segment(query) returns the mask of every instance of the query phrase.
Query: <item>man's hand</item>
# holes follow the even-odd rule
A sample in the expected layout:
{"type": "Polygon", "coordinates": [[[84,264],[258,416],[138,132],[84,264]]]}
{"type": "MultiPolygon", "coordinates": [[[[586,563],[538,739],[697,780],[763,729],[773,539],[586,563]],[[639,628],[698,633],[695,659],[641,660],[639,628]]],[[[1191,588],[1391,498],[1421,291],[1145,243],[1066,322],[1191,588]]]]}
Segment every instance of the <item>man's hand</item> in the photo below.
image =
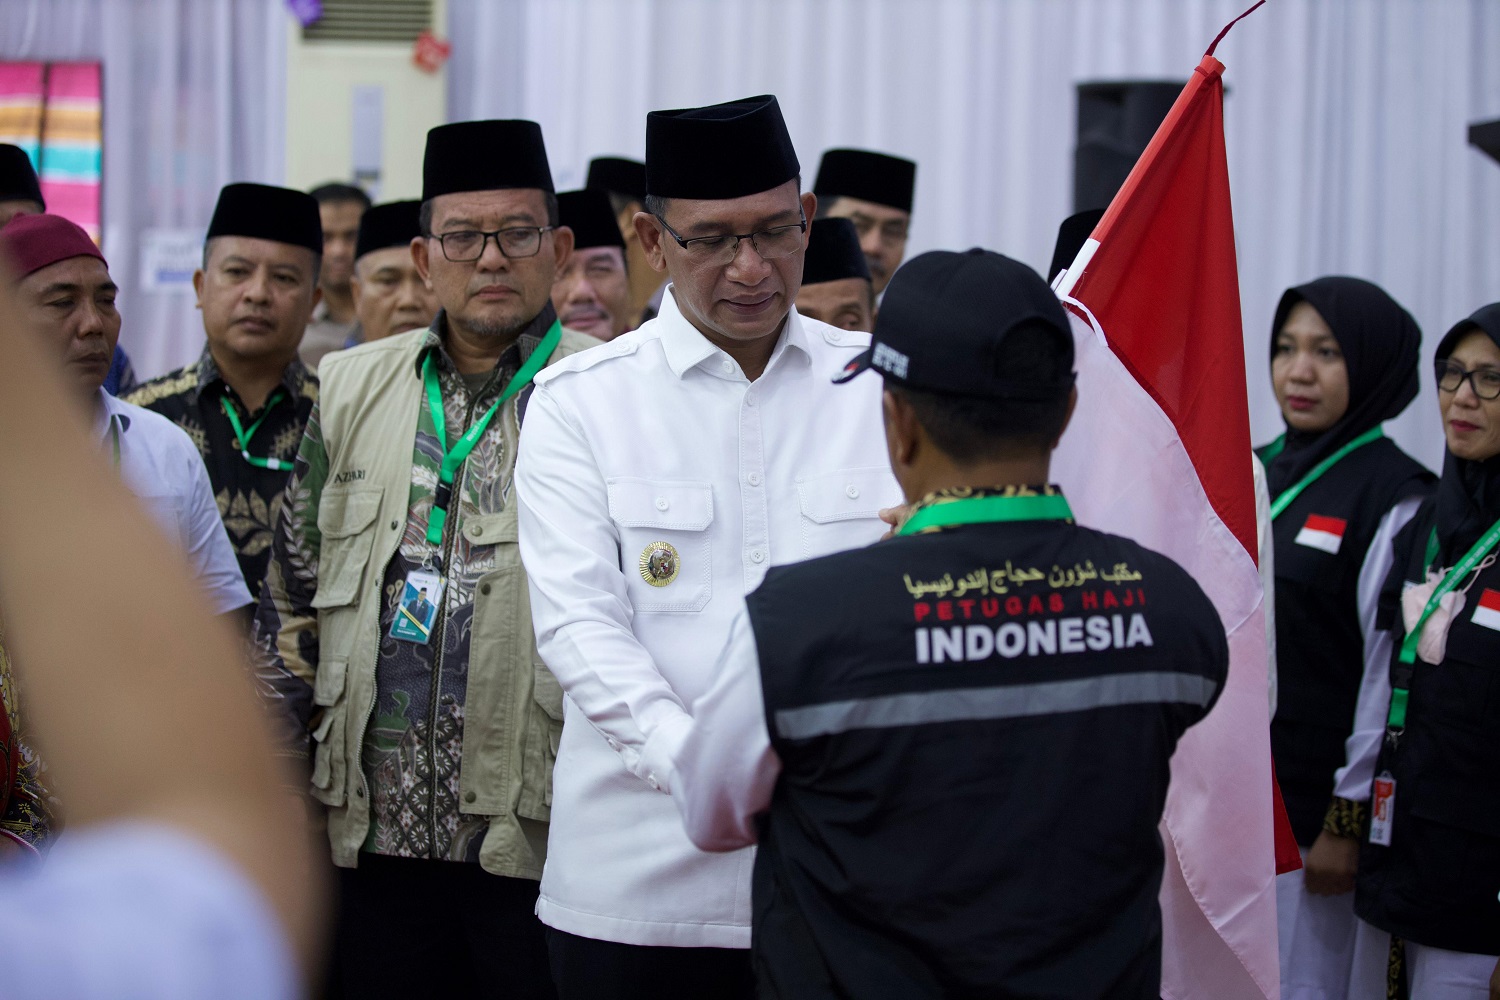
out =
{"type": "Polygon", "coordinates": [[[893,537],[910,516],[911,512],[911,506],[906,504],[880,509],[878,516],[883,521],[892,527],[881,537],[882,541],[893,537]]]}
{"type": "Polygon", "coordinates": [[[1305,857],[1304,879],[1307,890],[1316,895],[1338,895],[1348,893],[1354,889],[1360,843],[1357,839],[1337,836],[1323,830],[1305,857]]]}

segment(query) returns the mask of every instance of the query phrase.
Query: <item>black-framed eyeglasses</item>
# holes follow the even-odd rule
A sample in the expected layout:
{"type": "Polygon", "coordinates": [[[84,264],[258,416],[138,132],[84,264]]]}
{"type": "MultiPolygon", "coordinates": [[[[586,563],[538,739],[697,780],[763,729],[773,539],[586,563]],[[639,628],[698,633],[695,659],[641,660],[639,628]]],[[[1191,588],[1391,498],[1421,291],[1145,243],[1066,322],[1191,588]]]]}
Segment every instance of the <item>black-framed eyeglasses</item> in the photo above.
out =
{"type": "Polygon", "coordinates": [[[1436,372],[1439,390],[1455,394],[1465,381],[1469,382],[1475,394],[1479,399],[1488,401],[1500,398],[1500,370],[1486,369],[1466,370],[1452,361],[1444,360],[1436,363],[1436,372]]]}
{"type": "Polygon", "coordinates": [[[493,231],[463,230],[441,234],[430,234],[431,238],[439,240],[444,257],[452,262],[472,262],[481,258],[489,240],[493,238],[502,255],[508,258],[525,258],[534,256],[540,251],[542,234],[558,228],[557,226],[514,227],[493,231]]]}
{"type": "Polygon", "coordinates": [[[764,260],[772,260],[788,256],[800,249],[808,225],[804,215],[797,224],[776,227],[749,234],[729,234],[690,238],[681,237],[659,214],[657,219],[695,264],[723,266],[734,260],[738,253],[740,241],[749,240],[756,253],[764,260]]]}

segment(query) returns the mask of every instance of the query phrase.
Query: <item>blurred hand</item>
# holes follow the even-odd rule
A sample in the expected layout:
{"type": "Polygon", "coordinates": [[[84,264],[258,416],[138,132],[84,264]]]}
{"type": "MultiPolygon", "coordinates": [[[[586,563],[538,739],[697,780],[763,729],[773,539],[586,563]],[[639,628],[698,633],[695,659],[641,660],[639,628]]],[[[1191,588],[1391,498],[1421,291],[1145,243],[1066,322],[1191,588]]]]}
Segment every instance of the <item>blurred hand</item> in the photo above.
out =
{"type": "Polygon", "coordinates": [[[1320,833],[1307,855],[1304,868],[1304,879],[1307,890],[1316,895],[1338,895],[1350,892],[1354,889],[1360,843],[1358,839],[1336,836],[1326,831],[1320,833]]]}
{"type": "Polygon", "coordinates": [[[881,537],[882,541],[894,537],[896,533],[909,517],[911,513],[911,506],[906,504],[880,509],[878,516],[884,522],[891,526],[881,537]]]}

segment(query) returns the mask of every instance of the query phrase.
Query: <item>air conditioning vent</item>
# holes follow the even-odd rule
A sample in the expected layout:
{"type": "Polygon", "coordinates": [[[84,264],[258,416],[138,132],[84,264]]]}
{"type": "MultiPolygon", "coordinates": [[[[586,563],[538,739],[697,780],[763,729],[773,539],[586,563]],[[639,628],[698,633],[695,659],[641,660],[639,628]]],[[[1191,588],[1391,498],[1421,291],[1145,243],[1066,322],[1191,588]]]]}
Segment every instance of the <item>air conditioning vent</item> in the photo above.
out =
{"type": "Polygon", "coordinates": [[[412,43],[421,32],[432,29],[433,0],[322,0],[323,17],[303,30],[302,39],[311,42],[412,43]]]}

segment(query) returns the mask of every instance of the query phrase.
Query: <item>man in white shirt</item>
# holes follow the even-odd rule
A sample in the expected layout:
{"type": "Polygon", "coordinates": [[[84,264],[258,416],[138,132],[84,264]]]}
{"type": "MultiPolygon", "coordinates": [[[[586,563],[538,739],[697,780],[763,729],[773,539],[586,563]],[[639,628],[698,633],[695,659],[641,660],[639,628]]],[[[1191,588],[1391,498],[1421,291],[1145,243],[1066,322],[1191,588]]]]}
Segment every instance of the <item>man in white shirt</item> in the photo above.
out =
{"type": "Polygon", "coordinates": [[[249,594],[218,511],[204,464],[190,438],[167,418],[120,400],[102,390],[122,324],[115,304],[116,288],[101,252],[82,228],[57,215],[38,214],[17,217],[0,230],[0,245],[18,277],[16,292],[18,325],[53,349],[63,365],[67,381],[92,416],[96,434],[127,485],[171,541],[180,546],[211,606],[220,614],[241,611],[248,625],[249,594]]]}
{"type": "Polygon", "coordinates": [[[682,828],[667,778],[690,721],[686,708],[710,687],[733,614],[770,567],[872,543],[886,530],[877,513],[899,499],[878,421],[878,386],[836,388],[828,381],[869,345],[869,337],[802,318],[794,310],[816,198],[800,191],[800,168],[774,96],[647,116],[647,207],[634,221],[651,266],[671,279],[659,317],[609,343],[557,363],[538,377],[522,434],[517,470],[520,534],[539,652],[568,695],[555,775],[551,830],[537,913],[547,926],[554,977],[562,1000],[748,998],[753,992],[749,962],[751,849],[711,855],[694,848],[682,828]]]}

